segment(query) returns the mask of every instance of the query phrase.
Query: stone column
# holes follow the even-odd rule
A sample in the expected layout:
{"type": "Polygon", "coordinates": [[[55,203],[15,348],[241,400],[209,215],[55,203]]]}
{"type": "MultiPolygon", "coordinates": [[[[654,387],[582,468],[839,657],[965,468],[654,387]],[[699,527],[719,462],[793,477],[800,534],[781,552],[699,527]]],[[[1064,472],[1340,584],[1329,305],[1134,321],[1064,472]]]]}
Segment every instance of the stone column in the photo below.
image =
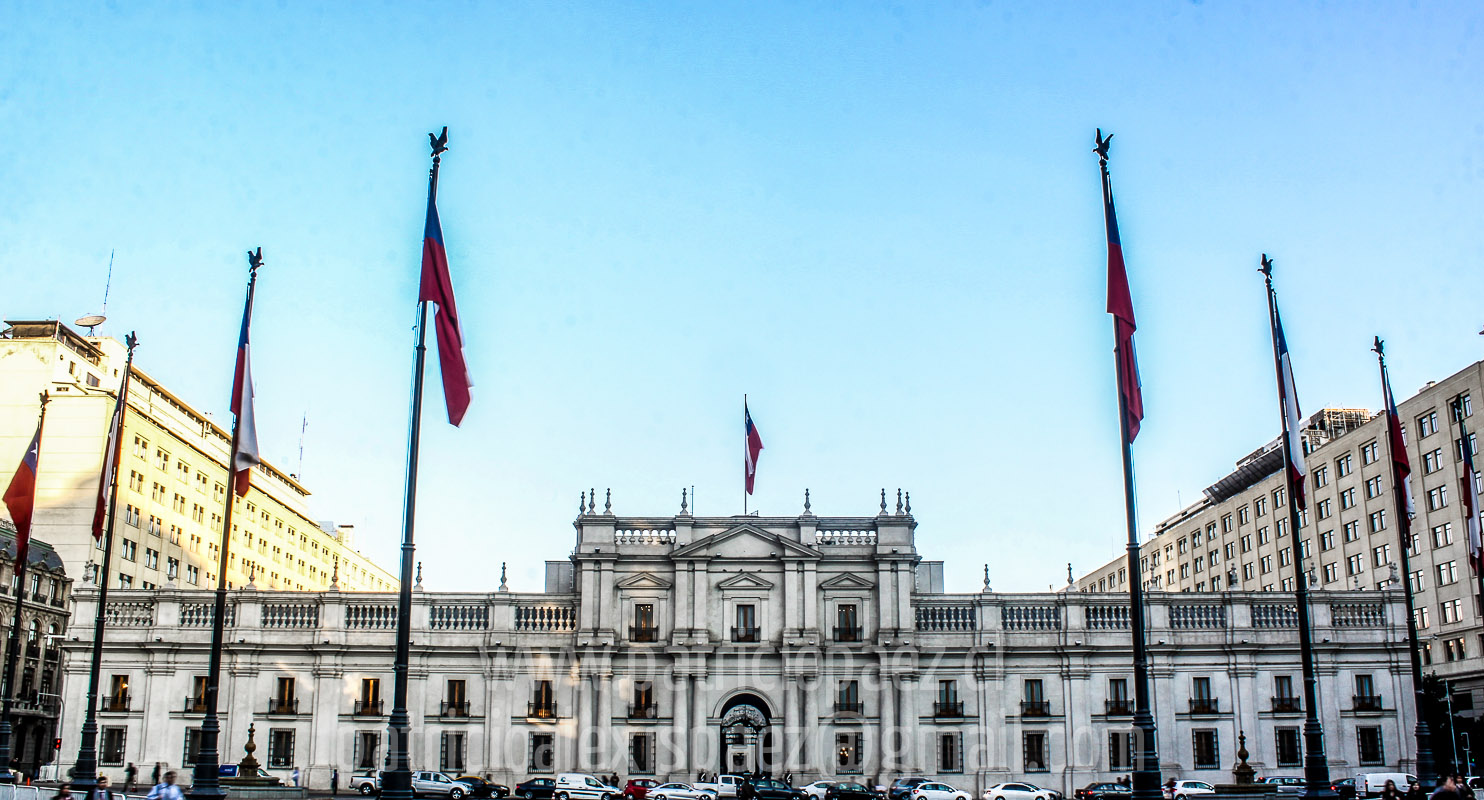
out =
{"type": "MultiPolygon", "coordinates": [[[[901,691],[902,701],[900,709],[900,724],[906,730],[916,732],[919,714],[918,707],[918,675],[904,675],[901,679],[901,691]]],[[[916,736],[904,736],[904,748],[898,768],[905,774],[919,774],[918,758],[920,746],[916,736]]]]}
{"type": "Polygon", "coordinates": [[[805,562],[804,585],[804,591],[801,600],[804,612],[803,625],[805,629],[814,630],[818,628],[818,575],[815,561],[805,562]]]}
{"type": "MultiPolygon", "coordinates": [[[[879,710],[879,745],[882,753],[880,771],[883,779],[896,768],[899,758],[895,751],[898,746],[897,694],[898,690],[895,676],[882,675],[881,704],[879,710]]],[[[905,741],[910,732],[899,738],[905,741]]]]}
{"type": "Polygon", "coordinates": [[[669,733],[672,740],[673,754],[668,767],[670,780],[688,782],[693,779],[689,766],[690,702],[688,687],[688,677],[678,672],[672,675],[670,705],[673,723],[669,733]]]}
{"type": "Polygon", "coordinates": [[[595,746],[595,755],[597,767],[604,772],[614,771],[616,757],[613,739],[614,728],[612,724],[613,710],[613,677],[611,671],[605,674],[595,675],[594,679],[597,696],[597,718],[594,728],[598,740],[595,746]]]}
{"type": "Polygon", "coordinates": [[[576,723],[576,736],[575,761],[578,771],[592,771],[591,743],[592,731],[592,720],[594,716],[594,699],[590,677],[579,670],[577,680],[577,705],[573,712],[576,723]]]}
{"type": "Polygon", "coordinates": [[[797,756],[802,729],[800,725],[801,712],[798,693],[800,679],[790,676],[785,678],[783,689],[783,705],[784,725],[782,770],[789,773],[798,772],[798,760],[797,756]]]}

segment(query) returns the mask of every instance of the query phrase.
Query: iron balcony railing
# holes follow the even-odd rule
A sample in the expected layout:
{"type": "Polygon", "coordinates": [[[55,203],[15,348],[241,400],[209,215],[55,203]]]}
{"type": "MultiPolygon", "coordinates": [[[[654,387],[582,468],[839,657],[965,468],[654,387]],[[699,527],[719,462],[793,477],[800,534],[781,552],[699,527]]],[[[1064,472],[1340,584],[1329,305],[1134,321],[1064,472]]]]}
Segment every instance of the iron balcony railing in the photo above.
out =
{"type": "Polygon", "coordinates": [[[734,626],[732,629],[732,641],[739,643],[755,643],[759,642],[759,627],[738,627],[734,626]]]}
{"type": "Polygon", "coordinates": [[[834,626],[834,641],[841,642],[857,643],[862,641],[862,630],[861,626],[834,626]]]}
{"type": "Polygon", "coordinates": [[[863,703],[858,700],[848,700],[844,701],[839,701],[835,702],[834,707],[835,712],[839,714],[859,714],[863,713],[863,703]]]}
{"type": "Polygon", "coordinates": [[[1105,700],[1105,714],[1108,716],[1132,716],[1134,713],[1134,705],[1132,700],[1125,698],[1118,699],[1105,700]]]}
{"type": "Polygon", "coordinates": [[[470,702],[466,700],[458,701],[451,701],[445,700],[440,703],[440,709],[439,716],[446,718],[466,718],[470,716],[470,702]]]}
{"type": "Polygon", "coordinates": [[[352,716],[382,716],[383,701],[380,699],[368,699],[363,698],[354,700],[352,716]]]}
{"type": "Polygon", "coordinates": [[[206,703],[204,697],[198,696],[186,696],[184,700],[184,707],[183,712],[187,714],[204,714],[206,711],[206,703]]]}
{"type": "Polygon", "coordinates": [[[964,716],[964,705],[962,701],[958,700],[946,700],[941,700],[935,701],[933,710],[935,718],[960,718],[964,716]]]}
{"type": "Polygon", "coordinates": [[[271,715],[294,715],[298,714],[298,699],[295,697],[270,697],[267,702],[266,714],[271,715]]]}
{"type": "Polygon", "coordinates": [[[1272,698],[1272,711],[1275,713],[1298,713],[1302,712],[1302,704],[1300,698],[1293,696],[1276,696],[1272,698]]]}
{"type": "Polygon", "coordinates": [[[628,718],[633,719],[656,719],[658,715],[657,712],[657,706],[652,702],[648,703],[636,703],[629,706],[628,718]]]}
{"type": "Polygon", "coordinates": [[[1355,695],[1353,698],[1355,711],[1378,711],[1383,710],[1382,695],[1355,695]]]}
{"type": "Polygon", "coordinates": [[[659,637],[657,626],[630,626],[630,641],[638,643],[650,643],[657,642],[659,637]]]}
{"type": "Polygon", "coordinates": [[[554,701],[546,700],[548,701],[532,701],[528,707],[528,718],[547,719],[553,719],[557,717],[556,705],[554,701]]]}
{"type": "Polygon", "coordinates": [[[130,704],[130,695],[126,692],[118,694],[105,697],[100,711],[107,712],[128,712],[130,704]]]}
{"type": "Polygon", "coordinates": [[[1021,717],[1051,717],[1051,712],[1050,701],[1046,700],[1023,700],[1021,703],[1021,717]]]}
{"type": "Polygon", "coordinates": [[[1219,700],[1215,698],[1190,698],[1189,705],[1191,714],[1205,715],[1216,714],[1220,713],[1219,700]]]}

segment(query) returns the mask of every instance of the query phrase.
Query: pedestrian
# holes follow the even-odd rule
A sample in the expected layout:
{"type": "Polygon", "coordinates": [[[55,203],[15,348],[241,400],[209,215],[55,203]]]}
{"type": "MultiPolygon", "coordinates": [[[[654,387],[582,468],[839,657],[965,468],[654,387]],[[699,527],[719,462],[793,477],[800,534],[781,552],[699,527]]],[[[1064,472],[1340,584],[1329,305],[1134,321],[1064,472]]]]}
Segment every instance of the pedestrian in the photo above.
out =
{"type": "Polygon", "coordinates": [[[1431,800],[1463,800],[1454,780],[1453,776],[1447,775],[1431,796],[1431,800]]]}
{"type": "Polygon", "coordinates": [[[300,770],[298,766],[294,766],[292,770],[292,783],[295,788],[300,787],[300,770]]]}
{"type": "Polygon", "coordinates": [[[331,782],[331,790],[332,796],[338,796],[338,786],[339,776],[338,767],[332,769],[331,782]]]}
{"type": "Polygon", "coordinates": [[[183,794],[179,787],[175,785],[176,775],[174,770],[164,772],[161,782],[154,786],[147,796],[147,800],[184,800],[183,794]]]}
{"type": "Polygon", "coordinates": [[[1406,800],[1426,800],[1426,796],[1419,783],[1415,780],[1409,782],[1409,787],[1406,793],[1406,800]]]}
{"type": "Polygon", "coordinates": [[[1382,800],[1401,800],[1401,796],[1393,780],[1387,780],[1383,788],[1381,795],[1382,800]]]}
{"type": "Polygon", "coordinates": [[[70,790],[70,784],[62,781],[57,787],[57,791],[55,795],[53,795],[52,800],[72,800],[70,790]]]}
{"type": "Polygon", "coordinates": [[[1465,800],[1475,800],[1475,794],[1472,788],[1464,777],[1460,775],[1455,775],[1454,780],[1460,794],[1465,800]]]}
{"type": "Polygon", "coordinates": [[[115,796],[111,789],[111,780],[105,775],[100,775],[97,779],[93,800],[112,800],[115,796]]]}
{"type": "Polygon", "coordinates": [[[161,779],[161,766],[160,762],[156,762],[154,766],[151,778],[151,786],[156,785],[160,783],[161,779]]]}
{"type": "Polygon", "coordinates": [[[134,762],[129,762],[125,771],[125,785],[124,792],[126,795],[132,792],[137,778],[138,771],[134,762]]]}

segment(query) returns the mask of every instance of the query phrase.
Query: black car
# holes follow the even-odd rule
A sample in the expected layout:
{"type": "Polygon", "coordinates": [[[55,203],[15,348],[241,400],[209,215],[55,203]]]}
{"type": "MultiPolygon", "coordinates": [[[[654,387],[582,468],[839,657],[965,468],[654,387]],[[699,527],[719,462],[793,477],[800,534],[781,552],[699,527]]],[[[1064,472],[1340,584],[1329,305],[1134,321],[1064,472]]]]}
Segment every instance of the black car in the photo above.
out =
{"type": "Polygon", "coordinates": [[[905,777],[894,780],[888,789],[888,800],[907,800],[911,795],[912,789],[928,780],[923,777],[905,777]]]}
{"type": "Polygon", "coordinates": [[[1131,796],[1131,786],[1114,782],[1096,782],[1075,791],[1075,800],[1128,800],[1131,796]]]}
{"type": "Polygon", "coordinates": [[[509,787],[488,781],[478,776],[466,775],[455,778],[456,782],[465,784],[468,788],[468,797],[473,798],[491,798],[497,799],[508,797],[510,793],[509,787]]]}
{"type": "Polygon", "coordinates": [[[840,782],[834,784],[826,790],[825,800],[879,800],[877,793],[872,789],[861,784],[849,782],[840,782]]]}
{"type": "MultiPolygon", "coordinates": [[[[747,794],[754,800],[807,800],[803,793],[776,779],[756,778],[748,781],[751,791],[747,794]]],[[[739,786],[739,797],[742,795],[739,786]]]]}
{"type": "Polygon", "coordinates": [[[552,778],[531,778],[524,782],[516,785],[514,789],[514,795],[525,800],[552,800],[556,781],[552,778]]]}
{"type": "Polygon", "coordinates": [[[1356,797],[1355,778],[1345,778],[1335,781],[1332,785],[1332,789],[1337,795],[1340,800],[1355,800],[1356,797]]]}

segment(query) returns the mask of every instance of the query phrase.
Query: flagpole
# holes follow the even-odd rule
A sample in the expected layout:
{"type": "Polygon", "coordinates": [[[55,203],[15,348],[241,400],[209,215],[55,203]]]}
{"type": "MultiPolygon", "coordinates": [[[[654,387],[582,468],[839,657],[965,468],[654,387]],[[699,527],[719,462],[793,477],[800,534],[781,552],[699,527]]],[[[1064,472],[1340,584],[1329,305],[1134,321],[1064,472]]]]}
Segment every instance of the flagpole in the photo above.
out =
{"type": "MultiPolygon", "coordinates": [[[[414,530],[421,413],[425,366],[428,301],[419,300],[404,507],[396,640],[394,662],[393,706],[389,721],[389,744],[386,770],[382,776],[380,796],[386,800],[413,800],[409,751],[410,723],[407,707],[408,682],[410,659],[410,636],[414,554],[414,530]]],[[[437,184],[442,152],[446,151],[446,127],[441,139],[430,135],[432,164],[429,181],[429,204],[431,208],[436,201],[437,184]]]]}
{"type": "MultiPolygon", "coordinates": [[[[4,695],[0,706],[0,784],[14,783],[14,777],[11,772],[11,746],[14,672],[19,653],[19,639],[22,614],[22,603],[25,592],[25,573],[28,559],[30,532],[26,532],[27,547],[22,548],[21,533],[18,529],[15,541],[16,548],[15,561],[13,566],[15,586],[13,592],[15,607],[7,641],[6,659],[0,693],[4,695]]],[[[49,395],[44,391],[40,396],[41,409],[38,424],[38,443],[43,426],[49,395]]],[[[35,471],[40,473],[39,443],[35,471]]],[[[32,491],[34,509],[35,480],[34,476],[32,491]]]]}
{"type": "Polygon", "coordinates": [[[86,707],[78,754],[74,769],[72,786],[86,797],[91,797],[97,783],[97,709],[108,585],[107,578],[110,570],[113,539],[112,535],[117,503],[117,479],[122,450],[121,438],[135,347],[139,341],[132,331],[125,339],[128,351],[124,373],[117,399],[113,427],[109,434],[114,446],[111,464],[105,459],[100,476],[100,485],[111,474],[111,481],[108,487],[109,502],[106,523],[103,530],[104,542],[103,560],[98,573],[103,578],[98,581],[99,590],[96,604],[86,707]]]}
{"type": "Polygon", "coordinates": [[[1304,753],[1306,788],[1303,797],[1307,800],[1332,800],[1336,795],[1331,787],[1322,727],[1318,718],[1317,681],[1313,652],[1307,577],[1303,567],[1299,522],[1299,495],[1296,489],[1292,467],[1295,462],[1285,403],[1283,371],[1278,342],[1278,323],[1276,293],[1272,283],[1272,261],[1264,253],[1260,271],[1265,278],[1276,376],[1277,380],[1284,461],[1285,491],[1288,503],[1288,517],[1295,585],[1295,599],[1300,637],[1301,659],[1305,694],[1304,753]]]}
{"type": "MultiPolygon", "coordinates": [[[[227,795],[220,784],[219,763],[220,723],[218,713],[218,703],[227,598],[226,580],[231,539],[233,511],[238,496],[234,484],[237,452],[240,443],[241,423],[245,408],[234,415],[231,445],[227,458],[227,487],[212,624],[212,640],[204,692],[205,714],[201,728],[199,752],[194,766],[191,789],[187,796],[195,800],[217,800],[227,795]]],[[[261,247],[256,252],[248,251],[249,276],[244,310],[243,329],[250,328],[257,273],[262,264],[261,247]]]]}
{"type": "Polygon", "coordinates": [[[1373,352],[1377,354],[1386,412],[1388,432],[1388,455],[1391,459],[1392,469],[1393,495],[1401,542],[1400,560],[1404,578],[1403,589],[1407,612],[1407,631],[1415,708],[1416,770],[1420,786],[1429,793],[1435,786],[1435,767],[1431,744],[1431,731],[1423,711],[1427,703],[1423,682],[1421,658],[1414,609],[1414,591],[1412,586],[1409,553],[1412,540],[1411,521],[1405,497],[1405,476],[1400,474],[1396,454],[1390,452],[1395,442],[1402,442],[1400,431],[1392,432],[1390,427],[1398,422],[1392,416],[1394,405],[1384,353],[1384,342],[1377,336],[1374,342],[1373,352]]]}
{"type": "MultiPolygon", "coordinates": [[[[1134,470],[1132,456],[1128,401],[1120,381],[1118,396],[1127,535],[1127,567],[1130,577],[1130,617],[1134,664],[1135,702],[1133,724],[1137,734],[1136,751],[1138,757],[1131,774],[1131,800],[1163,800],[1157,742],[1157,729],[1151,706],[1151,693],[1145,624],[1145,604],[1137,526],[1134,470]]],[[[1111,137],[1103,138],[1099,130],[1097,146],[1105,205],[1112,203],[1111,182],[1108,166],[1108,143],[1111,137]]],[[[1115,317],[1115,370],[1121,372],[1123,365],[1118,356],[1118,321],[1115,317]]]]}
{"type": "MultiPolygon", "coordinates": [[[[744,427],[744,472],[746,472],[750,450],[749,451],[750,444],[748,440],[748,433],[744,427]]],[[[748,497],[746,489],[746,481],[747,475],[744,473],[744,516],[748,515],[748,497]]],[[[744,420],[748,419],[747,396],[744,392],[744,420]]]]}
{"type": "MultiPolygon", "coordinates": [[[[1469,543],[1471,565],[1475,574],[1480,599],[1478,607],[1484,616],[1484,556],[1475,557],[1470,533],[1472,521],[1471,515],[1478,515],[1480,511],[1470,501],[1470,483],[1476,480],[1470,465],[1473,453],[1470,444],[1460,396],[1455,396],[1450,403],[1453,419],[1458,422],[1460,434],[1460,464],[1463,469],[1460,488],[1463,493],[1459,501],[1465,513],[1463,534],[1471,539],[1469,543]],[[1471,457],[1466,459],[1462,457],[1465,452],[1471,457]]],[[[1458,771],[1458,767],[1455,763],[1454,771],[1458,771]]]]}

